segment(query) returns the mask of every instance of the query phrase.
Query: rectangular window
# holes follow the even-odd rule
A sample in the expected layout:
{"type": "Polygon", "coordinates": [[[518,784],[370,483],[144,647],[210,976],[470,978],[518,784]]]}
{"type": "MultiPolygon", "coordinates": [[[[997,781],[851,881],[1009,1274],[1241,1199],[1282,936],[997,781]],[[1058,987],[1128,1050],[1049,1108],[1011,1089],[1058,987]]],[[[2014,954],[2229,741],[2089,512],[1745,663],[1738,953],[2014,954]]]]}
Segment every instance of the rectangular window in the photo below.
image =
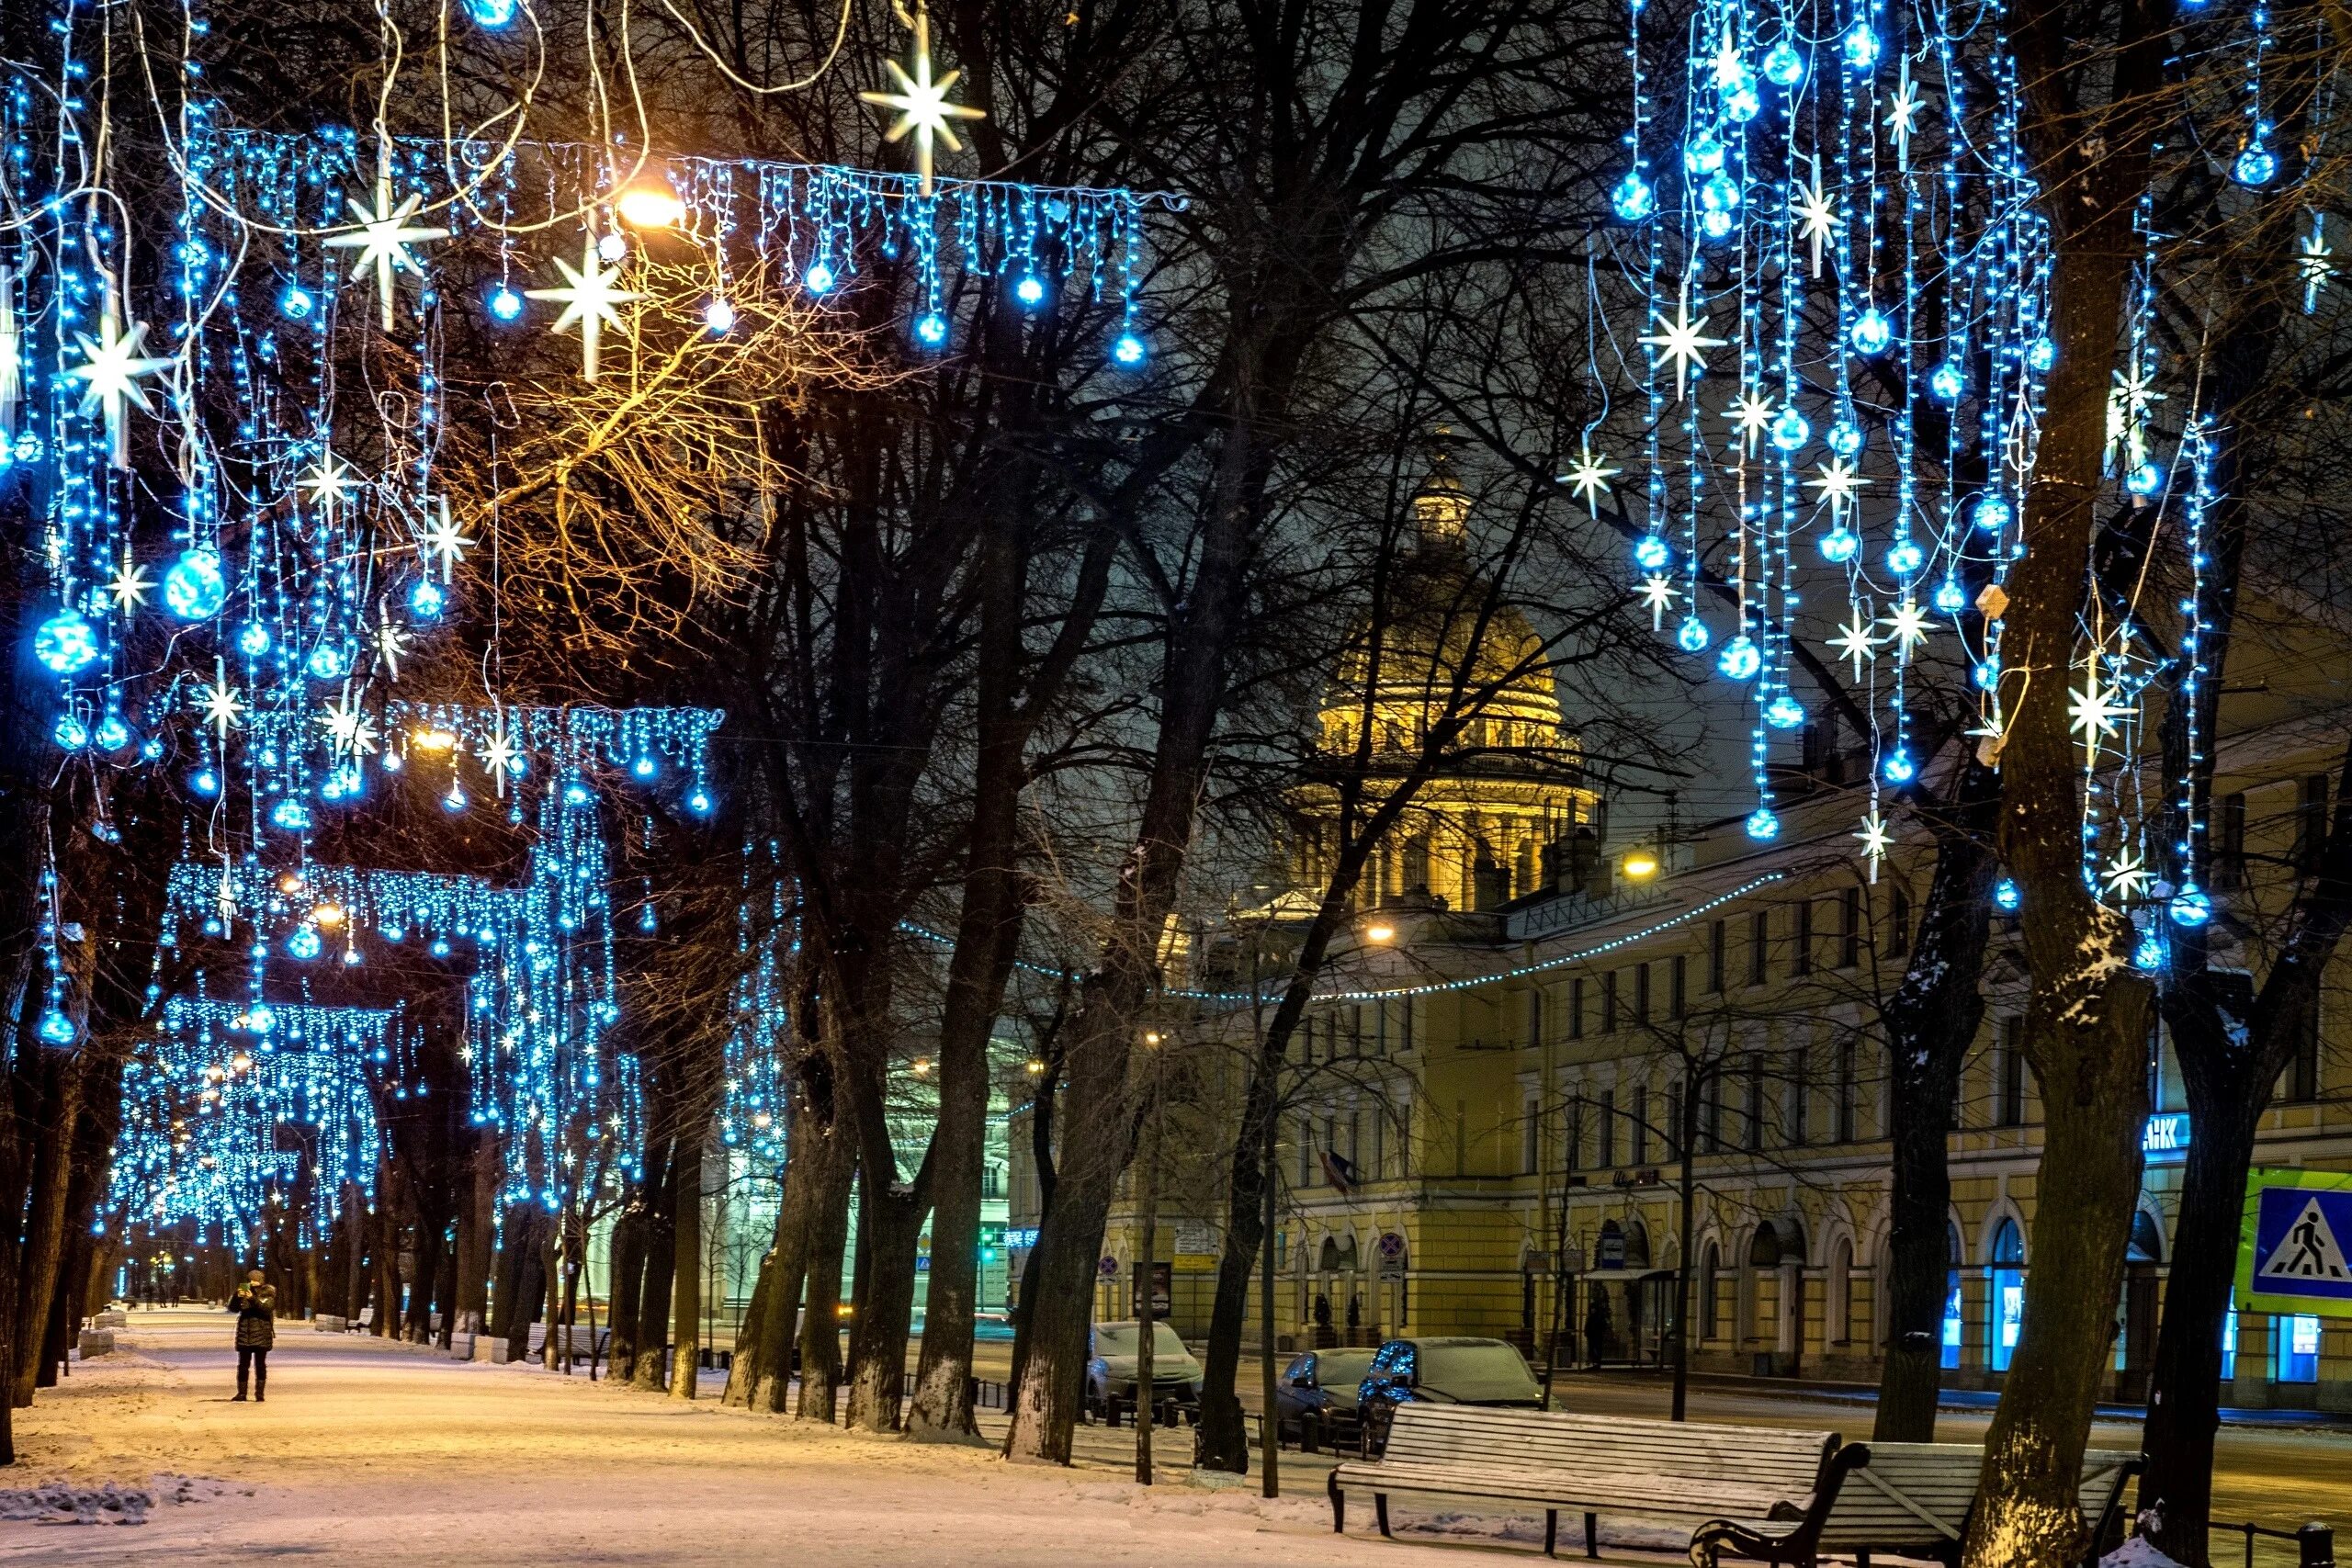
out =
{"type": "Polygon", "coordinates": [[[1760,986],[1766,983],[1769,972],[1770,914],[1768,910],[1757,910],[1750,916],[1749,925],[1747,985],[1760,986]]]}
{"type": "Polygon", "coordinates": [[[1303,1189],[1315,1185],[1316,1167],[1312,1122],[1303,1117],[1298,1125],[1297,1138],[1298,1168],[1297,1185],[1303,1189]]]}
{"type": "Polygon", "coordinates": [[[1711,924],[1706,990],[1712,994],[1719,994],[1724,989],[1725,980],[1727,937],[1727,922],[1719,919],[1711,924]]]}
{"type": "Polygon", "coordinates": [[[2327,837],[2330,781],[2325,773],[2308,775],[2301,781],[2294,854],[2296,869],[2303,874],[2314,871],[2327,837]]]}
{"type": "Polygon", "coordinates": [[[1649,1021],[1651,1012],[1651,966],[1647,962],[1634,965],[1634,1018],[1636,1024],[1645,1024],[1649,1021]]]}
{"type": "Polygon", "coordinates": [[[1604,1034],[1614,1032],[1618,1026],[1618,972],[1611,969],[1602,976],[1600,1030],[1604,1034]]]}
{"type": "Polygon", "coordinates": [[[2021,1018],[2004,1019],[2000,1033],[1996,1124],[2002,1127],[2022,1126],[2025,1120],[2025,1084],[2026,1066],[2021,1037],[2021,1018]]]}
{"type": "Polygon", "coordinates": [[[2296,1037],[2290,1058],[2278,1081],[2276,1097],[2283,1100],[2303,1102],[2320,1098],[2319,1012],[2316,998],[2294,1025],[2296,1037]]]}
{"type": "Polygon", "coordinates": [[[1650,1144],[1649,1111],[1649,1096],[1646,1085],[1638,1085],[1632,1090],[1630,1125],[1630,1162],[1637,1168],[1648,1163],[1650,1144]]]}
{"type": "Polygon", "coordinates": [[[1385,1107],[1375,1106],[1371,1122],[1371,1159],[1369,1172],[1375,1179],[1386,1177],[1386,1114],[1385,1107]]]}
{"type": "Polygon", "coordinates": [[[1766,1085],[1763,1061],[1759,1055],[1751,1055],[1747,1063],[1746,1147],[1752,1152],[1762,1148],[1766,1115],[1766,1085]]]}
{"type": "Polygon", "coordinates": [[[1541,1170],[1541,1142],[1540,1102],[1532,1096],[1524,1100],[1522,1135],[1523,1139],[1522,1162],[1524,1175],[1538,1175],[1541,1170]]]}
{"type": "Polygon", "coordinates": [[[1567,1036],[1571,1041],[1582,1040],[1585,1036],[1586,998],[1586,980],[1581,976],[1571,979],[1568,994],[1567,1036]]]}
{"type": "Polygon", "coordinates": [[[2321,1345],[2321,1320],[2317,1315],[2293,1314],[2275,1317],[2271,1324],[2274,1341],[2274,1380],[2279,1382],[2317,1382],[2321,1345]]]}
{"type": "Polygon", "coordinates": [[[1573,1173],[1584,1168],[1584,1141],[1585,1106],[1580,1092],[1572,1092],[1567,1103],[1564,1142],[1566,1169],[1573,1173]]]}
{"type": "Polygon", "coordinates": [[[2241,791],[2223,797],[2214,817],[2214,873],[2217,886],[2229,890],[2245,886],[2246,879],[2246,797],[2241,791]]]}
{"type": "MultiPolygon", "coordinates": [[[[1361,1056],[1363,1053],[1363,1008],[1351,1006],[1348,1011],[1349,1054],[1353,1056],[1361,1056]]],[[[1335,1058],[1339,1053],[1336,1029],[1331,1041],[1332,1055],[1335,1058]]]]}
{"type": "Polygon", "coordinates": [[[1785,1122],[1784,1130],[1789,1145],[1800,1147],[1806,1144],[1810,1135],[1809,1114],[1811,1053],[1801,1048],[1789,1058],[1791,1064],[1790,1081],[1784,1089],[1785,1122]]]}
{"type": "Polygon", "coordinates": [[[1669,1003],[1671,1018],[1678,1020],[1684,1018],[1687,1012],[1687,955],[1676,954],[1671,961],[1669,1003]]]}
{"type": "Polygon", "coordinates": [[[1704,1145],[1708,1152],[1720,1153],[1723,1147],[1722,1126],[1724,1064],[1720,1064],[1703,1078],[1703,1096],[1702,1109],[1702,1129],[1704,1145]]]}
{"type": "Polygon", "coordinates": [[[1849,887],[1843,891],[1841,897],[1841,923],[1839,936],[1839,966],[1849,968],[1856,967],[1860,964],[1862,931],[1861,895],[1859,888],[1849,887]]]}
{"type": "Polygon", "coordinates": [[[1796,903],[1793,911],[1793,936],[1791,974],[1800,976],[1809,975],[1812,969],[1814,941],[1814,902],[1808,898],[1796,903]]]}
{"type": "Polygon", "coordinates": [[[1901,957],[1908,953],[1910,943],[1910,902],[1906,892],[1899,886],[1891,890],[1888,939],[1884,951],[1889,956],[1901,957]]]}
{"type": "Polygon", "coordinates": [[[1400,1015],[1400,1050],[1407,1054],[1413,1053],[1415,1045],[1417,998],[1408,997],[1401,999],[1399,1006],[1400,1015]]]}
{"type": "Polygon", "coordinates": [[[1389,1005],[1385,1000],[1376,1003],[1374,1050],[1375,1055],[1384,1057],[1387,1055],[1389,1022],[1389,1005]]]}
{"type": "Polygon", "coordinates": [[[1668,1084],[1667,1091],[1667,1108],[1659,1139],[1668,1160],[1679,1159],[1683,1135],[1684,1086],[1681,1079],[1678,1078],[1668,1084]]]}
{"type": "Polygon", "coordinates": [[[1599,1145],[1596,1165],[1604,1170],[1616,1165],[1616,1124],[1613,1090],[1603,1090],[1600,1096],[1597,1115],[1599,1145]]]}
{"type": "Polygon", "coordinates": [[[1857,1090],[1858,1046],[1850,1034],[1840,1041],[1838,1047],[1837,1072],[1837,1140],[1841,1144],[1850,1144],[1857,1141],[1857,1090]]]}

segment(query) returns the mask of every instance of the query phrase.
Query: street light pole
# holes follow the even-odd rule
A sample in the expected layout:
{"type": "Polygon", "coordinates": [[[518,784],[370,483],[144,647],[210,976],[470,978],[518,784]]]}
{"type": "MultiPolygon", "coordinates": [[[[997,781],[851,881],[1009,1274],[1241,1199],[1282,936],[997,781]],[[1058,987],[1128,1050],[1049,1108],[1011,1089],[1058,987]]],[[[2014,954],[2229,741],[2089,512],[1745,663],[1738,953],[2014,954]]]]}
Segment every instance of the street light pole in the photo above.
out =
{"type": "Polygon", "coordinates": [[[1679,1423],[1687,1418],[1688,1362],[1695,1162],[1699,1098],[1706,1077],[1705,1067],[1686,1055],[1680,1124],[1677,1131],[1680,1155],[1677,1291],[1672,1337],[1672,1389],[1670,1419],[1679,1423]]]}
{"type": "Polygon", "coordinates": [[[1261,1246],[1262,1280],[1261,1296],[1261,1495],[1268,1499],[1279,1497],[1279,1436],[1274,1334],[1276,1274],[1277,1156],[1279,1110],[1278,1084],[1273,1066],[1264,1060],[1264,1024],[1261,983],[1263,919],[1253,930],[1251,944],[1251,987],[1254,1051],[1261,1071],[1267,1074],[1262,1155],[1264,1199],[1261,1246]]]}

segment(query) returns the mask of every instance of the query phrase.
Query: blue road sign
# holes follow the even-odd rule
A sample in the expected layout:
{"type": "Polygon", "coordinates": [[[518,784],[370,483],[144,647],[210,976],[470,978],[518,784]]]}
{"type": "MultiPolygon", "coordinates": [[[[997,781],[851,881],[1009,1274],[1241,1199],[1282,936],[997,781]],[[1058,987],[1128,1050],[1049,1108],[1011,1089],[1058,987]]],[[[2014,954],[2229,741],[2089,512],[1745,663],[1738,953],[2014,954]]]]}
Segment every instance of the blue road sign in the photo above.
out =
{"type": "Polygon", "coordinates": [[[2238,1282],[2240,1308],[2275,1314],[2352,1315],[2352,1178],[2351,1173],[2257,1168],[2251,1175],[2243,1224],[2238,1282]]]}

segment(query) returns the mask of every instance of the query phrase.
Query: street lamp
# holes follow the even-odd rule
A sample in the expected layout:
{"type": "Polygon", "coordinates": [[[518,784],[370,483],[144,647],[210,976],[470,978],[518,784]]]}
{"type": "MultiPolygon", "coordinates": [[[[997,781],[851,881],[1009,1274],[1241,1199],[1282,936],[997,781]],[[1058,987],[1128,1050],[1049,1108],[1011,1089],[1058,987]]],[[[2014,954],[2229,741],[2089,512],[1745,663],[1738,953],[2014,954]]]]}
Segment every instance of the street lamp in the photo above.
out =
{"type": "Polygon", "coordinates": [[[1375,923],[1366,927],[1363,933],[1365,940],[1374,943],[1385,943],[1394,940],[1396,933],[1394,926],[1385,923],[1375,923]]]}
{"type": "Polygon", "coordinates": [[[626,187],[616,200],[616,209],[623,221],[637,229],[664,229],[675,227],[684,216],[684,204],[665,184],[654,181],[639,181],[626,187]]]}
{"type": "Polygon", "coordinates": [[[1635,848],[1625,855],[1621,863],[1621,869],[1629,879],[1634,881],[1645,881],[1657,875],[1660,868],[1660,863],[1656,853],[1647,848],[1635,848]]]}

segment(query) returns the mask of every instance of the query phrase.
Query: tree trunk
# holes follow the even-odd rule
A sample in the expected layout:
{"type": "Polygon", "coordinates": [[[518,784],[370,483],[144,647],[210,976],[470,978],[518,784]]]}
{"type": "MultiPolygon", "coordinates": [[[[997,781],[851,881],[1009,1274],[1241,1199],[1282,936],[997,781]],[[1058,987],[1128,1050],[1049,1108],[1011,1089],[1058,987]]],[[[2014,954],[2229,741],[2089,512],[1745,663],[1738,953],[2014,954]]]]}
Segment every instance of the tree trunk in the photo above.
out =
{"type": "Polygon", "coordinates": [[[739,1338],[726,1400],[756,1410],[781,1413],[786,1409],[791,1373],[790,1359],[799,1336],[803,1291],[810,1284],[810,1258],[825,1213],[845,1206],[854,1157],[846,1134],[822,1125],[806,1090],[796,1093],[787,1141],[788,1161],[774,1245],[763,1262],[752,1312],[739,1338]]]}
{"type": "Polygon", "coordinates": [[[639,1329],[638,1314],[646,1265],[646,1224],[641,1198],[633,1198],[615,1223],[610,1233],[609,1327],[606,1376],[625,1382],[632,1377],[637,1353],[639,1329]]]}
{"type": "Polygon", "coordinates": [[[833,1422],[842,1372],[840,1333],[842,1267],[848,1244],[849,1205],[855,1172],[854,1159],[842,1159],[837,1198],[820,1204],[811,1234],[804,1319],[801,1330],[801,1390],[796,1411],[798,1419],[833,1422]]]}
{"type": "Polygon", "coordinates": [[[1991,770],[1971,760],[1957,783],[1954,815],[1937,825],[1938,858],[1905,975],[1883,1013],[1888,1040],[1892,1158],[1887,1292],[1879,1332],[1884,1354],[1872,1440],[1883,1442],[1932,1442],[1940,1392],[1940,1330],[1951,1269],[1948,1148],[1961,1071],[1985,1010],[1980,983],[1989,932],[1989,894],[1996,867],[1988,841],[1997,824],[1999,781],[1991,770]]]}
{"type": "Polygon", "coordinates": [[[876,1432],[895,1431],[900,1427],[908,1340],[910,1337],[916,1252],[925,1211],[911,1191],[877,1190],[870,1183],[861,1196],[859,1221],[866,1271],[858,1292],[850,1325],[849,1398],[843,1424],[854,1428],[876,1432]]]}
{"type": "Polygon", "coordinates": [[[673,1399],[690,1400],[696,1398],[702,1297],[702,1209],[703,1128],[698,1124],[688,1127],[679,1137],[673,1167],[674,1216],[673,1227],[672,1371],[670,1393],[673,1399]]]}
{"type": "Polygon", "coordinates": [[[44,1090],[17,1304],[16,1359],[12,1368],[14,1405],[20,1408],[31,1405],[63,1258],[74,1134],[81,1110],[82,1085],[88,1064],[85,1051],[49,1054],[40,1064],[44,1090]]]}
{"type": "Polygon", "coordinates": [[[466,1199],[459,1216],[455,1306],[458,1332],[480,1334],[486,1328],[493,1245],[492,1220],[495,1213],[498,1176],[498,1143],[489,1128],[478,1129],[466,1199]]]}

